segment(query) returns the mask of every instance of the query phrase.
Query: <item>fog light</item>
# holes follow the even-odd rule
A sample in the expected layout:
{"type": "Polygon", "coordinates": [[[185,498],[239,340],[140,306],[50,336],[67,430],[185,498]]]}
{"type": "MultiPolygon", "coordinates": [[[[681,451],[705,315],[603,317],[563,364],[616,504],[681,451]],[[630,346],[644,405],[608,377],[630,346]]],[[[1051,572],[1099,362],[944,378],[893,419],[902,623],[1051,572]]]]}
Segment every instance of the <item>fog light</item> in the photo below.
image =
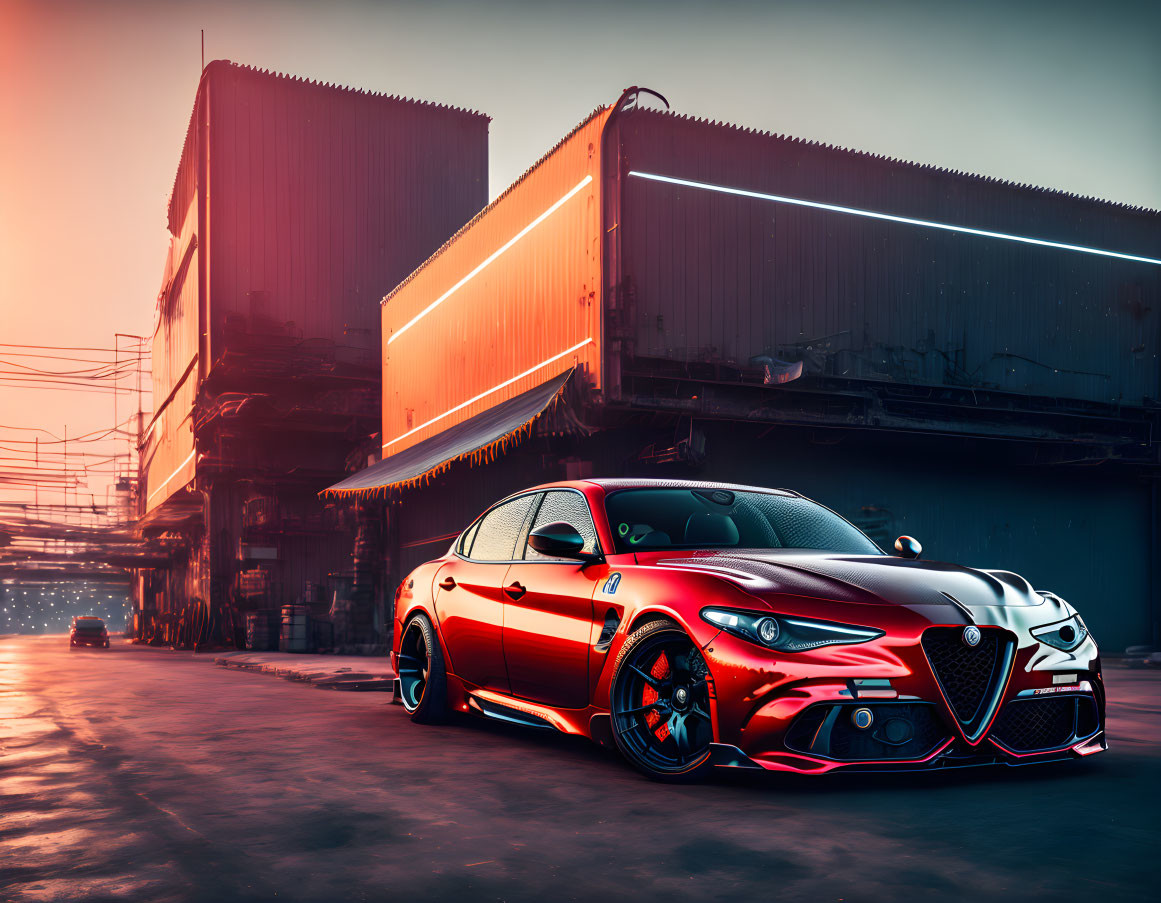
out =
{"type": "Polygon", "coordinates": [[[903,718],[891,718],[882,726],[883,737],[887,742],[896,745],[903,745],[912,739],[914,732],[911,724],[903,718]]]}
{"type": "Polygon", "coordinates": [[[874,719],[872,711],[868,708],[864,707],[860,707],[853,712],[851,718],[852,723],[858,730],[865,730],[871,727],[874,719]]]}

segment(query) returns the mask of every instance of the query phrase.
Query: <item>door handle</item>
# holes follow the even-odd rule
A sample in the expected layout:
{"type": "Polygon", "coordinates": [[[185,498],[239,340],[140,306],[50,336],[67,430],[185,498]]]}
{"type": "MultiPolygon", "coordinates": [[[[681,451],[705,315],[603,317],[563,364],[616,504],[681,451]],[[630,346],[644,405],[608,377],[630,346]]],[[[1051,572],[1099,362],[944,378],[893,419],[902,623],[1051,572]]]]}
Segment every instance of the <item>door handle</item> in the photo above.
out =
{"type": "Polygon", "coordinates": [[[504,591],[508,596],[514,600],[518,600],[527,592],[526,588],[517,581],[506,587],[504,591]]]}
{"type": "Polygon", "coordinates": [[[439,584],[440,588],[446,590],[450,590],[455,588],[457,584],[453,578],[449,576],[439,584]]]}

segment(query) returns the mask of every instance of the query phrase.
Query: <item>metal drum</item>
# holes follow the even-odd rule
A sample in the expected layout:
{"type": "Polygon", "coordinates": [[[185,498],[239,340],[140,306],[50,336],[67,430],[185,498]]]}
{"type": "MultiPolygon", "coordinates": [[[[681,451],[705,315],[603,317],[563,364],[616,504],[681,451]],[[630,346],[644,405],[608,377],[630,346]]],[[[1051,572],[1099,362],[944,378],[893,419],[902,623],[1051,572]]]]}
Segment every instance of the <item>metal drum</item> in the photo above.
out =
{"type": "Polygon", "coordinates": [[[303,653],[308,651],[310,642],[309,607],[304,605],[287,605],[282,607],[281,630],[279,647],[282,652],[303,653]]]}
{"type": "Polygon", "coordinates": [[[266,610],[246,613],[246,648],[255,651],[271,651],[279,648],[279,621],[277,612],[266,610]]]}

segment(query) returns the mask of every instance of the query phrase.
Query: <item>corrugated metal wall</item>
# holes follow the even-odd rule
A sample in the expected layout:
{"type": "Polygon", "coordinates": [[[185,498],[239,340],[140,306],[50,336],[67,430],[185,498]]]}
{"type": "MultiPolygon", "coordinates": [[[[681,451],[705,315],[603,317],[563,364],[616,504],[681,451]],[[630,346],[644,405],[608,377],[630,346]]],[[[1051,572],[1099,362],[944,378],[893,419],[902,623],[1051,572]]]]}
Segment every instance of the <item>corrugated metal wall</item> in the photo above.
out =
{"type": "Polygon", "coordinates": [[[197,379],[198,329],[198,253],[196,234],[196,201],[190,197],[189,209],[180,220],[180,234],[171,237],[158,304],[158,319],[152,342],[152,382],[154,418],[146,434],[141,456],[141,488],[147,511],[151,511],[191,480],[194,472],[192,414],[197,379]]]}
{"type": "Polygon", "coordinates": [[[212,323],[211,360],[220,359],[226,327],[240,328],[251,334],[268,332],[292,339],[323,340],[369,353],[368,362],[374,367],[379,350],[379,300],[487,203],[487,118],[480,114],[273,75],[216,61],[205,76],[209,127],[209,315],[212,323]]]}
{"type": "Polygon", "coordinates": [[[146,510],[152,510],[194,478],[192,414],[198,382],[226,349],[225,336],[245,335],[249,348],[266,340],[284,347],[303,340],[321,340],[352,350],[337,359],[378,368],[380,299],[487,202],[487,116],[281,76],[215,60],[202,74],[170,201],[168,222],[172,235],[159,302],[159,316],[153,344],[154,421],[141,456],[146,510]],[[203,337],[208,357],[190,369],[199,352],[199,302],[210,322],[203,337]]]}
{"type": "Polygon", "coordinates": [[[922,384],[988,387],[1025,394],[1137,405],[1157,396],[1161,369],[1161,266],[793,206],[627,176],[629,170],[976,228],[1161,258],[1161,215],[650,111],[637,111],[619,119],[624,200],[621,286],[630,300],[632,333],[637,357],[737,362],[765,354],[807,362],[828,375],[922,384]]]}
{"type": "Polygon", "coordinates": [[[586,370],[592,385],[600,386],[600,135],[607,111],[597,111],[385,300],[383,311],[383,432],[386,455],[396,453],[541,383],[575,365],[586,370]]]}
{"type": "MultiPolygon", "coordinates": [[[[180,551],[168,570],[166,604],[177,611],[193,598],[273,607],[300,598],[306,585],[324,586],[330,574],[350,570],[354,531],[314,494],[343,475],[345,457],[372,427],[379,394],[380,299],[487,203],[487,116],[311,82],[216,61],[202,75],[170,202],[168,220],[173,239],[163,279],[153,357],[156,421],[147,437],[141,473],[149,510],[195,479],[206,503],[179,526],[191,541],[187,562],[180,551]],[[256,498],[281,512],[276,530],[246,522],[242,508],[256,498]],[[244,410],[239,398],[260,395],[260,403],[244,410]],[[262,583],[260,597],[242,591],[262,583]],[[198,424],[196,461],[192,427],[198,424]]],[[[311,596],[325,610],[320,591],[311,596]]]]}

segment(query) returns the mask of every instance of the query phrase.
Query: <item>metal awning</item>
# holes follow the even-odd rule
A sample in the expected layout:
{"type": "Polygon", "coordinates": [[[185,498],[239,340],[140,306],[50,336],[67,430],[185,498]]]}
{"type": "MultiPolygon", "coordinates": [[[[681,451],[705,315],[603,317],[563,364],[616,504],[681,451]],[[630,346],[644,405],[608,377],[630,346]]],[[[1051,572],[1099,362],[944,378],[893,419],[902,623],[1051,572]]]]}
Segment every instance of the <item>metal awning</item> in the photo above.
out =
{"type": "Polygon", "coordinates": [[[373,496],[389,489],[413,485],[446,469],[454,462],[466,458],[478,459],[496,448],[512,442],[551,406],[564,389],[573,371],[571,369],[538,386],[468,419],[354,474],[319,494],[323,496],[373,496]]]}

